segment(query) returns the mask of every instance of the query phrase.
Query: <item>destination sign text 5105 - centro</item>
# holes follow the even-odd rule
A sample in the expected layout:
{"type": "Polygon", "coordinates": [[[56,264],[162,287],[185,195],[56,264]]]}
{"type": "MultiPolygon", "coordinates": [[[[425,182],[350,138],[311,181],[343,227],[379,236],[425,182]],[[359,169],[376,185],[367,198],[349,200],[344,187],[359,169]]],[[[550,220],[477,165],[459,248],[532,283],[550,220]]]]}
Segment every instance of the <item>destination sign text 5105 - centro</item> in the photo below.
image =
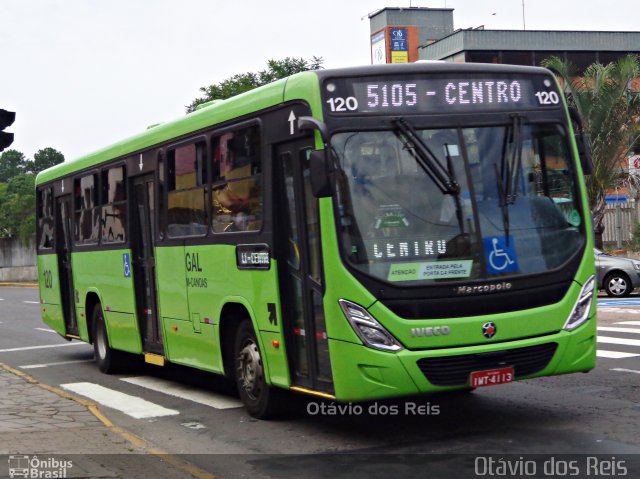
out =
{"type": "Polygon", "coordinates": [[[330,114],[379,113],[405,114],[513,110],[560,106],[560,97],[552,80],[544,76],[522,78],[501,76],[497,77],[457,78],[439,76],[434,78],[354,78],[331,79],[325,82],[325,107],[330,114]]]}

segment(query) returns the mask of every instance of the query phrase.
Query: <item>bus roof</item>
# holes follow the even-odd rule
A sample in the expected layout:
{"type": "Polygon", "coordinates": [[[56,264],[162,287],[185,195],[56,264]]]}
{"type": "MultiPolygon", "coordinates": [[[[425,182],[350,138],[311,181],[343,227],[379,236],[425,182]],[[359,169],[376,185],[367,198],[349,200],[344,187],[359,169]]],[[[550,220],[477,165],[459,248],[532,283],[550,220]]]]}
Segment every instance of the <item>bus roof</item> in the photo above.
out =
{"type": "Polygon", "coordinates": [[[155,125],[138,134],[76,159],[64,162],[39,173],[36,179],[36,185],[40,185],[79,171],[90,169],[107,161],[132,155],[168,141],[175,140],[202,130],[214,124],[220,123],[297,98],[309,100],[314,113],[321,117],[320,103],[313,104],[311,92],[319,92],[319,84],[323,79],[333,77],[352,77],[400,73],[481,73],[506,73],[551,74],[548,70],[538,67],[527,67],[508,65],[468,63],[463,64],[442,62],[418,62],[410,64],[402,64],[363,66],[302,72],[222,101],[218,101],[175,120],[155,125]]]}

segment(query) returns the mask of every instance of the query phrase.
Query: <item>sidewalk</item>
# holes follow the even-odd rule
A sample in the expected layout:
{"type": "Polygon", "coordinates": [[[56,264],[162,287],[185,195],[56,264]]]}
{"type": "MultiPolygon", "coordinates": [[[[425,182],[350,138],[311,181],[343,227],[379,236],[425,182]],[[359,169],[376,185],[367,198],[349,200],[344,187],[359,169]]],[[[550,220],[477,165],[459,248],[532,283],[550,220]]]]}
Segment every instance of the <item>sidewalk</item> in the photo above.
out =
{"type": "Polygon", "coordinates": [[[0,477],[45,477],[170,478],[198,477],[203,479],[215,477],[183,460],[162,451],[133,434],[114,426],[91,402],[73,396],[61,390],[39,383],[32,377],[0,363],[0,477]],[[35,468],[37,476],[32,475],[35,468]]]}

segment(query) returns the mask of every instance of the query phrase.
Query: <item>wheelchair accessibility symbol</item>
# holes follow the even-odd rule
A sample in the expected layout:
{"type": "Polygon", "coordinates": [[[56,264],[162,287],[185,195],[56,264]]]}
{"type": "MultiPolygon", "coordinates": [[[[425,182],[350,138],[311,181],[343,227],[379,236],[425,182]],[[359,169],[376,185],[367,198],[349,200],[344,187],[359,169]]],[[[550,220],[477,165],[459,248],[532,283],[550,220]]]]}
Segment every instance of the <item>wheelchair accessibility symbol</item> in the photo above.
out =
{"type": "Polygon", "coordinates": [[[127,278],[131,277],[131,270],[130,257],[128,253],[123,253],[123,271],[124,277],[128,277],[127,278]]]}
{"type": "Polygon", "coordinates": [[[498,274],[508,272],[513,272],[518,271],[518,267],[517,256],[515,250],[515,246],[513,238],[509,235],[509,241],[503,236],[496,236],[498,237],[483,238],[483,242],[487,264],[488,274],[498,274]]]}

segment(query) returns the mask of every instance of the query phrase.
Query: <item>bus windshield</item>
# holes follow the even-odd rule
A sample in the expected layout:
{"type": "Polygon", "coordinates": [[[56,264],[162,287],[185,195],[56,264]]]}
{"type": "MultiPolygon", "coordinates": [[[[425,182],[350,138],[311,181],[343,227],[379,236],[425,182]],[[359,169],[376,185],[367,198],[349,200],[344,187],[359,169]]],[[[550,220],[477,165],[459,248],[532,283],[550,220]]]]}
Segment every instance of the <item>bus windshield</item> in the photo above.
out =
{"type": "Polygon", "coordinates": [[[480,279],[496,279],[507,276],[536,274],[559,268],[580,250],[585,239],[574,168],[570,159],[566,134],[557,123],[527,123],[515,114],[507,125],[470,128],[418,129],[400,118],[394,130],[341,132],[332,136],[331,145],[338,162],[337,208],[342,254],[351,265],[366,274],[384,281],[414,284],[480,279]]]}

